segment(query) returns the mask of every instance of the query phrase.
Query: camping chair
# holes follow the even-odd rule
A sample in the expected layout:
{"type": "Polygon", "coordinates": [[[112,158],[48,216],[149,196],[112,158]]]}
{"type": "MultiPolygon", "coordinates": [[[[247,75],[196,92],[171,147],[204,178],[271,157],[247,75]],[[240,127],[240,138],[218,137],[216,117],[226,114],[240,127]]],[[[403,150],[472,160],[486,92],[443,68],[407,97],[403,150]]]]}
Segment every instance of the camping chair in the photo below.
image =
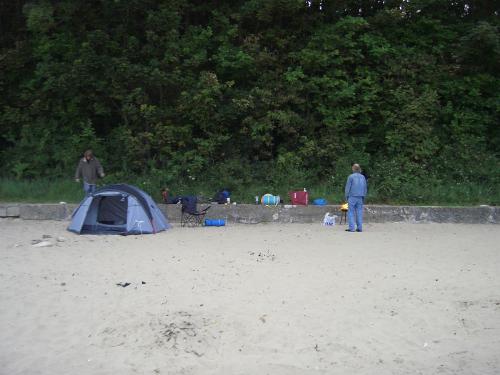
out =
{"type": "Polygon", "coordinates": [[[199,211],[197,209],[197,202],[198,200],[196,196],[186,196],[181,198],[181,206],[182,204],[181,213],[181,226],[198,226],[202,225],[207,212],[210,206],[207,207],[199,211]]]}

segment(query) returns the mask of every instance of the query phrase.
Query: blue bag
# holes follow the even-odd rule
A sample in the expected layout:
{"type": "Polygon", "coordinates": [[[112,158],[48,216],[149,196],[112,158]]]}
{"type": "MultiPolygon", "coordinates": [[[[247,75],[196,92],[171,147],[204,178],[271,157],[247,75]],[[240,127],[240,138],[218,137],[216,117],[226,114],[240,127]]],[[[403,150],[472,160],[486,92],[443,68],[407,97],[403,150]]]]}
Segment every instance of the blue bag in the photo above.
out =
{"type": "Polygon", "coordinates": [[[225,220],[223,219],[205,219],[205,226],[217,226],[215,227],[225,226],[225,220]]]}
{"type": "Polygon", "coordinates": [[[322,206],[327,205],[327,203],[326,199],[322,198],[317,198],[319,199],[315,199],[313,202],[314,205],[322,206]]]}

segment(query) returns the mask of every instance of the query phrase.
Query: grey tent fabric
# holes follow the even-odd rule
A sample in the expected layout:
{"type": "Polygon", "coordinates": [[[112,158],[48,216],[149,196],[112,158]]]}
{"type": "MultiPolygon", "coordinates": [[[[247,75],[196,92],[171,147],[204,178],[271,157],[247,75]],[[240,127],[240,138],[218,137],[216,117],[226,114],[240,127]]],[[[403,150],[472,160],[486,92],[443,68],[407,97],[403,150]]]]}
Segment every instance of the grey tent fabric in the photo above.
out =
{"type": "Polygon", "coordinates": [[[142,234],[155,233],[171,228],[167,219],[149,195],[143,191],[131,185],[118,184],[116,185],[109,185],[97,190],[94,194],[84,199],[73,214],[68,230],[81,234],[100,234],[105,233],[114,234],[142,234]]]}

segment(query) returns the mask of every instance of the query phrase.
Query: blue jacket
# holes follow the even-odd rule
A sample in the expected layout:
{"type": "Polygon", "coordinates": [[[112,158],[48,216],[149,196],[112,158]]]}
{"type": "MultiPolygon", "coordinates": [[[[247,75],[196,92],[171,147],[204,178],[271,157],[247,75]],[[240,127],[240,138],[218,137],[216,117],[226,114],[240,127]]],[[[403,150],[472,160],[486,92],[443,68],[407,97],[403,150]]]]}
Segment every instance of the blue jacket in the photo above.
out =
{"type": "Polygon", "coordinates": [[[350,197],[365,197],[367,193],[367,185],[365,177],[360,173],[353,173],[348,177],[347,182],[345,188],[345,195],[346,201],[350,197]]]}

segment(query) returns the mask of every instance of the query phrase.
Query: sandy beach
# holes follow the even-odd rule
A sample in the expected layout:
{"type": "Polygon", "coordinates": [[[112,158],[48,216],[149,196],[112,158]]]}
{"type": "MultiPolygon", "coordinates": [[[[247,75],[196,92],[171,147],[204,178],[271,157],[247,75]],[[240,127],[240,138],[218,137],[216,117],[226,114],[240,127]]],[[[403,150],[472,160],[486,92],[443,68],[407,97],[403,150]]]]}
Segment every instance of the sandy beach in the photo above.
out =
{"type": "Polygon", "coordinates": [[[0,375],[31,374],[49,375],[152,374],[306,375],[312,374],[500,374],[500,227],[493,225],[424,224],[367,224],[364,233],[345,233],[345,226],[325,227],[318,224],[260,225],[231,225],[220,228],[175,228],[156,235],[134,236],[80,236],[66,231],[67,222],[4,220],[0,222],[0,375]],[[31,244],[37,241],[48,241],[52,246],[36,247],[31,244]]]}

